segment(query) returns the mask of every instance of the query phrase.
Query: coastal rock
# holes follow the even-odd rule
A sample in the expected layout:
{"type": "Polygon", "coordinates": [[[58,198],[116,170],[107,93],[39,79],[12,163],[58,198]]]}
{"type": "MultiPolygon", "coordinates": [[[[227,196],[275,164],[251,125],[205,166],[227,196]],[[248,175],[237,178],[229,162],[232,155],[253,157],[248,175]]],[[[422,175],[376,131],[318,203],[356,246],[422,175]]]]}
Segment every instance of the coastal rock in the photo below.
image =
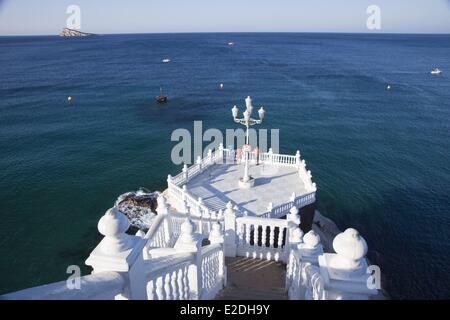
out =
{"type": "Polygon", "coordinates": [[[157,199],[160,193],[156,191],[154,192],[147,192],[141,189],[135,192],[130,192],[123,194],[119,196],[115,203],[115,207],[117,208],[127,216],[132,226],[137,228],[141,230],[147,230],[151,226],[152,222],[156,215],[157,199]]]}
{"type": "Polygon", "coordinates": [[[77,30],[66,28],[65,27],[59,35],[62,37],[80,37],[91,36],[94,34],[82,32],[77,30]]]}

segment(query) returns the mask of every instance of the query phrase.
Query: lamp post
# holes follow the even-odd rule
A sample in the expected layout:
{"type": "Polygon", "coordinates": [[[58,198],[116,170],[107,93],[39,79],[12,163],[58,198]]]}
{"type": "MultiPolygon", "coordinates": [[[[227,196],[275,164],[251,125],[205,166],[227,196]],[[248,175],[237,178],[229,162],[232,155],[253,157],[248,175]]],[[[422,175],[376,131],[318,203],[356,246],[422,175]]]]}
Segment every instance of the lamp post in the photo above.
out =
{"type": "MultiPolygon", "coordinates": [[[[253,112],[252,100],[250,96],[245,99],[246,105],[246,109],[243,113],[243,118],[238,118],[238,109],[236,105],[232,108],[232,115],[235,122],[246,126],[246,146],[250,145],[249,144],[249,127],[254,125],[261,124],[264,118],[265,112],[262,106],[258,111],[259,120],[251,118],[252,110],[253,112]]],[[[240,187],[245,188],[251,188],[254,184],[254,179],[249,175],[248,170],[248,158],[249,150],[245,148],[244,153],[245,164],[244,167],[244,176],[240,179],[239,183],[240,187]]]]}

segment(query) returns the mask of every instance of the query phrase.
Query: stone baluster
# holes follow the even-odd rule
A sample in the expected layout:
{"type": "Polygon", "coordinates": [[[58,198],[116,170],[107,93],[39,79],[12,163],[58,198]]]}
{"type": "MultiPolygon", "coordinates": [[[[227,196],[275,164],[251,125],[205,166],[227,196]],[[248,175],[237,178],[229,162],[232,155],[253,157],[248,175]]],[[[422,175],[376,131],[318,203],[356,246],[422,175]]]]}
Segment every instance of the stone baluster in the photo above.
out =
{"type": "Polygon", "coordinates": [[[195,227],[194,223],[190,219],[189,213],[181,226],[181,232],[179,237],[174,247],[176,249],[180,251],[189,252],[193,253],[194,257],[194,262],[189,265],[188,272],[188,281],[190,288],[190,295],[193,299],[198,300],[201,296],[202,281],[201,268],[201,251],[202,235],[195,232],[195,227]]]}
{"type": "Polygon", "coordinates": [[[269,246],[270,248],[274,248],[275,236],[275,227],[272,225],[270,225],[269,228],[270,232],[269,230],[269,246]]]}
{"type": "Polygon", "coordinates": [[[108,210],[100,219],[98,225],[98,230],[104,237],[94,250],[91,253],[85,263],[93,268],[93,273],[112,271],[121,273],[127,281],[127,286],[121,297],[116,298],[135,299],[147,299],[146,285],[143,260],[143,251],[145,244],[145,240],[137,236],[129,235],[125,233],[129,227],[129,222],[124,214],[114,207],[108,210]]]}
{"type": "Polygon", "coordinates": [[[260,233],[259,228],[260,226],[256,224],[254,226],[254,236],[253,240],[254,242],[254,246],[259,246],[259,239],[260,233]]]}
{"type": "Polygon", "coordinates": [[[178,276],[178,270],[175,270],[170,273],[170,283],[172,300],[179,300],[178,289],[178,284],[177,280],[178,276]]]}
{"type": "Polygon", "coordinates": [[[277,242],[277,246],[279,250],[281,250],[283,243],[283,231],[284,229],[280,227],[279,228],[279,232],[277,242]]]}
{"type": "Polygon", "coordinates": [[[336,253],[326,253],[318,257],[320,272],[324,277],[324,287],[328,299],[350,300],[355,299],[368,299],[373,295],[378,293],[377,289],[369,286],[371,275],[367,272],[368,268],[367,260],[365,258],[368,248],[365,240],[356,229],[350,228],[335,237],[333,241],[333,248],[336,253]]]}
{"type": "Polygon", "coordinates": [[[247,246],[251,246],[251,235],[252,225],[250,223],[246,223],[245,226],[245,245],[247,246]]]}
{"type": "Polygon", "coordinates": [[[263,225],[262,227],[261,238],[261,245],[264,249],[267,245],[267,225],[263,225]]]}
{"type": "Polygon", "coordinates": [[[173,300],[172,290],[171,285],[171,272],[164,274],[163,279],[164,277],[164,290],[166,295],[166,299],[164,300],[173,300]]]}
{"type": "Polygon", "coordinates": [[[272,164],[274,163],[273,158],[273,152],[272,148],[269,148],[268,155],[269,159],[269,163],[272,164]]]}
{"type": "Polygon", "coordinates": [[[230,257],[236,257],[236,248],[237,250],[236,241],[236,213],[231,202],[227,202],[226,209],[224,213],[224,218],[225,240],[225,256],[230,257]]]}

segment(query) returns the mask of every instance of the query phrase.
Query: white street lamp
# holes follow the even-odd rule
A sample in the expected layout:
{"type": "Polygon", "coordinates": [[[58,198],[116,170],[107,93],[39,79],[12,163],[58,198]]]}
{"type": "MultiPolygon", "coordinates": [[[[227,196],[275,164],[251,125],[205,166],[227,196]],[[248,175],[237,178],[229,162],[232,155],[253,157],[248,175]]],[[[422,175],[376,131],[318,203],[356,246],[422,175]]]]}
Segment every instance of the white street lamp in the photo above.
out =
{"type": "MultiPolygon", "coordinates": [[[[246,126],[246,146],[250,145],[249,144],[249,127],[254,125],[261,124],[264,118],[265,112],[262,106],[258,111],[259,120],[251,118],[251,114],[253,109],[252,100],[249,95],[245,100],[246,104],[246,109],[243,113],[243,118],[238,118],[238,110],[237,106],[234,106],[231,111],[232,111],[232,115],[235,122],[246,126]]],[[[249,154],[250,150],[246,149],[248,148],[247,146],[243,152],[245,161],[244,172],[244,176],[240,179],[239,183],[240,187],[245,188],[251,188],[254,184],[254,178],[251,177],[248,172],[248,162],[249,154]]]]}

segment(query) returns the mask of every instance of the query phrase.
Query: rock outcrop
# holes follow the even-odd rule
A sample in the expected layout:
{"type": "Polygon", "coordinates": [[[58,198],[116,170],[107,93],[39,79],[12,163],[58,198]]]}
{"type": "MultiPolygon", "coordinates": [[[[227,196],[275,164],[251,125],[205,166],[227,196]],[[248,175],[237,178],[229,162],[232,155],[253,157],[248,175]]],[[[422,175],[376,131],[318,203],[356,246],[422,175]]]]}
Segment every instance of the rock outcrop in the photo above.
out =
{"type": "Polygon", "coordinates": [[[85,33],[80,31],[67,28],[64,28],[60,34],[61,37],[78,37],[91,36],[94,34],[89,33],[85,33]]]}
{"type": "Polygon", "coordinates": [[[147,230],[150,226],[156,214],[155,213],[157,206],[157,197],[159,196],[159,192],[147,192],[141,189],[135,192],[130,192],[120,195],[116,201],[115,206],[123,213],[127,216],[132,226],[137,228],[141,230],[147,230]]]}

